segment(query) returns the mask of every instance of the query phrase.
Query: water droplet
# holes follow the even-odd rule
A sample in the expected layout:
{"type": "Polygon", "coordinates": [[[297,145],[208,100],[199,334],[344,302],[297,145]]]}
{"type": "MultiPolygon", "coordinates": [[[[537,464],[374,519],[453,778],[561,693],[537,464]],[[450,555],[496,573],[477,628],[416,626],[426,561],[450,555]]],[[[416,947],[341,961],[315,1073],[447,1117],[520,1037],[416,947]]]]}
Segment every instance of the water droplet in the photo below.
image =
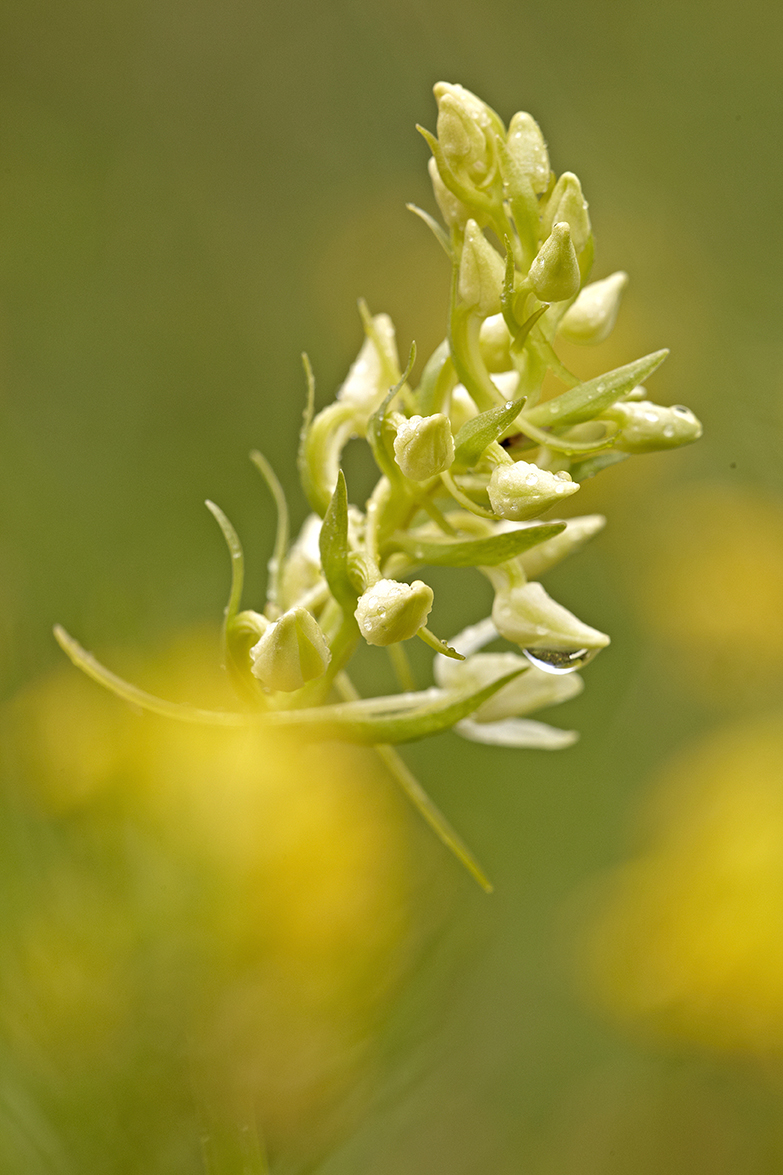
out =
{"type": "Polygon", "coordinates": [[[514,402],[509,400],[508,399],[505,403],[505,410],[509,410],[514,407],[514,402]]]}
{"type": "Polygon", "coordinates": [[[573,650],[538,648],[526,648],[521,650],[533,666],[551,674],[560,675],[574,672],[592,660],[599,650],[585,648],[573,650]]]}
{"type": "Polygon", "coordinates": [[[666,425],[663,430],[663,436],[667,438],[671,438],[675,436],[675,431],[674,426],[670,425],[666,425]]]}
{"type": "Polygon", "coordinates": [[[571,482],[573,480],[569,472],[563,470],[555,472],[554,476],[559,479],[563,481],[571,482]]]}
{"type": "Polygon", "coordinates": [[[535,474],[529,474],[525,479],[525,484],[531,487],[537,486],[538,479],[535,474]]]}
{"type": "Polygon", "coordinates": [[[657,413],[648,411],[643,414],[645,420],[651,423],[657,423],[659,418],[657,413]]]}
{"type": "Polygon", "coordinates": [[[550,402],[550,415],[556,415],[560,413],[561,407],[560,405],[554,402],[550,402]]]}

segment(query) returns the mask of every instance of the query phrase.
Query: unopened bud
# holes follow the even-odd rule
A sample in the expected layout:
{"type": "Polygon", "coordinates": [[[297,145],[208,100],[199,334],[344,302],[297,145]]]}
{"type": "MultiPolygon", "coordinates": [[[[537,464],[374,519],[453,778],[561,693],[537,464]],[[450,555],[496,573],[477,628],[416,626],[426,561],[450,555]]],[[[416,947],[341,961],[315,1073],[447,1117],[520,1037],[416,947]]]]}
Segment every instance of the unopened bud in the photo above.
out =
{"type": "Polygon", "coordinates": [[[515,162],[528,179],[535,193],[542,194],[546,191],[550,180],[550,166],[548,153],[545,141],[538,125],[529,113],[518,112],[513,117],[509,126],[507,147],[515,162]]]}
{"type": "Polygon", "coordinates": [[[512,465],[505,464],[496,466],[492,473],[488,486],[488,494],[493,511],[501,517],[516,521],[528,519],[537,516],[556,503],[573,494],[580,488],[579,483],[573,482],[567,472],[554,473],[541,469],[537,465],[518,460],[512,465]]]}
{"type": "Polygon", "coordinates": [[[460,265],[458,286],[460,295],[467,305],[473,308],[483,317],[498,313],[500,309],[500,297],[505,275],[505,266],[499,255],[486,238],[474,219],[469,219],[466,224],[464,243],[460,265]]]}
{"type": "Polygon", "coordinates": [[[495,314],[484,320],[481,325],[479,339],[482,358],[490,372],[501,372],[509,370],[512,365],[510,351],[511,337],[506,323],[502,314],[495,314]]]}
{"type": "Polygon", "coordinates": [[[492,612],[492,620],[501,636],[525,649],[560,650],[597,650],[609,644],[611,639],[605,634],[583,623],[565,608],[550,598],[540,583],[532,582],[497,592],[492,612]]]}
{"type": "Polygon", "coordinates": [[[462,229],[470,215],[470,211],[448,187],[443,183],[435,160],[432,156],[428,163],[428,169],[433,188],[435,198],[445,223],[451,228],[462,229]]]}
{"type": "Polygon", "coordinates": [[[496,160],[496,138],[503,133],[503,126],[495,112],[473,93],[459,85],[440,82],[433,87],[438,106],[437,133],[443,153],[453,172],[463,182],[482,187],[492,178],[496,160]]]}
{"type": "Polygon", "coordinates": [[[604,279],[594,282],[583,288],[560,322],[558,332],[566,341],[582,344],[599,344],[608,337],[615,325],[622,293],[628,282],[628,275],[621,270],[604,279]]]}
{"type": "Polygon", "coordinates": [[[572,242],[570,228],[566,221],[555,223],[549,236],[542,246],[531,265],[529,272],[529,279],[534,291],[539,299],[544,302],[555,302],[567,300],[578,292],[581,278],[576,253],[572,242]]]}
{"type": "Polygon", "coordinates": [[[449,418],[441,413],[425,417],[415,415],[408,419],[401,418],[393,444],[396,461],[405,476],[414,481],[423,481],[450,468],[454,460],[455,448],[449,418]]]}
{"type": "Polygon", "coordinates": [[[355,615],[361,634],[369,645],[386,646],[413,637],[426,622],[433,603],[434,594],[431,588],[419,579],[409,584],[389,579],[381,579],[359,597],[355,615]]]}
{"type": "Polygon", "coordinates": [[[555,223],[564,222],[569,223],[573,245],[577,255],[581,253],[591,235],[591,227],[587,203],[584,198],[578,177],[574,173],[564,172],[559,178],[547,203],[542,220],[544,233],[548,234],[555,223]]]}
{"type": "Polygon", "coordinates": [[[326,639],[314,617],[305,608],[297,607],[285,613],[265,630],[260,639],[250,651],[253,675],[270,689],[291,692],[300,688],[307,682],[321,676],[329,663],[331,655],[326,639]]]}
{"type": "Polygon", "coordinates": [[[620,432],[614,443],[614,449],[629,453],[641,453],[674,448],[697,441],[702,434],[702,424],[689,408],[680,405],[665,407],[646,400],[636,401],[626,401],[617,402],[603,414],[606,418],[617,421],[620,426],[620,432]]]}

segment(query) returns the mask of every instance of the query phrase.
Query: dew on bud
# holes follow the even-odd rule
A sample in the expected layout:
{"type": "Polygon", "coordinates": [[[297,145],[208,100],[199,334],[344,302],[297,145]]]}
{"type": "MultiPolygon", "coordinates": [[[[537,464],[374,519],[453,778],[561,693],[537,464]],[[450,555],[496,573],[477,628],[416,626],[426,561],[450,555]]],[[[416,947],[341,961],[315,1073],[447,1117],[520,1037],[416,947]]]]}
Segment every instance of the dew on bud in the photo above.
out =
{"type": "Polygon", "coordinates": [[[555,675],[569,674],[583,667],[593,659],[599,650],[585,648],[574,650],[534,648],[523,648],[522,652],[531,664],[545,672],[555,675]]]}

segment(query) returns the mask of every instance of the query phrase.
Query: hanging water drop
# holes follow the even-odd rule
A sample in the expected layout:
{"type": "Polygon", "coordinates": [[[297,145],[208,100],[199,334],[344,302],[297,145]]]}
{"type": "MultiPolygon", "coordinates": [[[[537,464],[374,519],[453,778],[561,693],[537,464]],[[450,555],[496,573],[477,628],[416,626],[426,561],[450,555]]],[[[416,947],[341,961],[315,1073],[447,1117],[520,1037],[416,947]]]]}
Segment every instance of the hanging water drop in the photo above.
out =
{"type": "Polygon", "coordinates": [[[593,659],[599,650],[584,648],[575,650],[536,648],[524,648],[522,651],[531,664],[545,672],[556,675],[567,674],[580,669],[593,659]]]}

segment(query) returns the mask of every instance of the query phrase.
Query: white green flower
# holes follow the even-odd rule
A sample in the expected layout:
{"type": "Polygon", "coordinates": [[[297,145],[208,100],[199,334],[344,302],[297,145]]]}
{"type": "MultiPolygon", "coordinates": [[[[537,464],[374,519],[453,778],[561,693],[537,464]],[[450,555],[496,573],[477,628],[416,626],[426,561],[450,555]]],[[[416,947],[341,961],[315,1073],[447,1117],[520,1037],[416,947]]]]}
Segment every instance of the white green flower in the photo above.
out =
{"type": "Polygon", "coordinates": [[[399,416],[393,446],[396,461],[404,475],[414,481],[424,481],[450,468],[454,460],[455,447],[449,419],[443,412],[424,417],[416,414],[409,418],[399,416]]]}
{"type": "Polygon", "coordinates": [[[585,624],[564,607],[552,599],[539,582],[531,582],[497,590],[492,612],[492,620],[501,636],[524,649],[563,650],[599,650],[610,643],[610,638],[605,634],[585,624]]]}
{"type": "Polygon", "coordinates": [[[552,473],[526,461],[518,461],[511,465],[503,464],[493,469],[487,489],[493,511],[503,518],[517,521],[532,518],[578,491],[580,487],[567,473],[552,473]]]}
{"type": "Polygon", "coordinates": [[[558,332],[561,337],[572,343],[594,345],[603,342],[613,330],[619,310],[622,294],[628,282],[628,275],[621,270],[606,278],[589,284],[582,289],[559,323],[558,332]]]}
{"type": "Polygon", "coordinates": [[[517,653],[475,653],[462,662],[437,658],[434,667],[436,682],[441,688],[456,691],[481,688],[517,669],[524,670],[514,680],[500,689],[468,718],[457,723],[454,729],[459,734],[473,741],[505,746],[559,749],[572,744],[578,737],[576,732],[559,729],[527,718],[530,714],[573,698],[583,690],[584,683],[577,673],[557,677],[533,667],[517,653]]]}
{"type": "Polygon", "coordinates": [[[614,443],[614,449],[630,453],[641,453],[674,448],[697,441],[702,436],[702,425],[691,410],[683,406],[664,407],[647,400],[628,401],[624,400],[605,412],[606,417],[619,423],[620,431],[614,443]]]}
{"type": "Polygon", "coordinates": [[[355,617],[362,635],[369,645],[386,646],[411,638],[425,625],[433,604],[434,594],[431,588],[421,580],[415,580],[410,584],[390,579],[381,579],[363,593],[359,598],[355,612],[355,617]]]}

